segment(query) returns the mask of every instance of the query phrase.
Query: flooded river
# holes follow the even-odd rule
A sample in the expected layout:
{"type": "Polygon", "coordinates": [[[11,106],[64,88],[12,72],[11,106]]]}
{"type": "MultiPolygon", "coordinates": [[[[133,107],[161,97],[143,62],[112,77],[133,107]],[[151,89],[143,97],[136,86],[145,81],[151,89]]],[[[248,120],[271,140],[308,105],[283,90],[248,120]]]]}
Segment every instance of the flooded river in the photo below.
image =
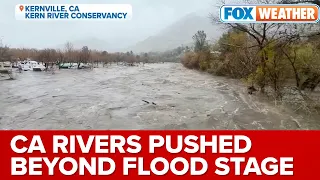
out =
{"type": "Polygon", "coordinates": [[[91,70],[57,70],[55,74],[44,72],[24,72],[18,75],[17,80],[0,80],[0,129],[320,129],[317,121],[296,115],[285,110],[281,110],[268,103],[263,103],[255,96],[251,96],[246,93],[246,88],[235,81],[213,76],[195,71],[186,69],[179,64],[150,64],[137,67],[113,66],[105,68],[98,68],[91,70]]]}

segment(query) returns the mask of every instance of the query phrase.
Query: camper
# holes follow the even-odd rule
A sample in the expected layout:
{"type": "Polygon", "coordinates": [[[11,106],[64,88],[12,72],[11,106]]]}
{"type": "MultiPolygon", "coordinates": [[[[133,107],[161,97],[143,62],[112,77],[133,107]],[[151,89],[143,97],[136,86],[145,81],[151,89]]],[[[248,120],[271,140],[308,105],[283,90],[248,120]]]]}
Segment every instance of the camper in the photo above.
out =
{"type": "Polygon", "coordinates": [[[43,71],[45,70],[45,66],[44,66],[38,62],[36,61],[25,61],[21,63],[22,67],[23,70],[26,71],[43,71]]]}
{"type": "Polygon", "coordinates": [[[7,74],[10,78],[11,79],[15,79],[15,74],[13,72],[12,66],[11,62],[7,62],[9,61],[5,62],[0,62],[0,74],[7,74]]]}
{"type": "Polygon", "coordinates": [[[12,67],[11,62],[0,62],[0,73],[5,74],[11,74],[12,72],[12,67]]]}

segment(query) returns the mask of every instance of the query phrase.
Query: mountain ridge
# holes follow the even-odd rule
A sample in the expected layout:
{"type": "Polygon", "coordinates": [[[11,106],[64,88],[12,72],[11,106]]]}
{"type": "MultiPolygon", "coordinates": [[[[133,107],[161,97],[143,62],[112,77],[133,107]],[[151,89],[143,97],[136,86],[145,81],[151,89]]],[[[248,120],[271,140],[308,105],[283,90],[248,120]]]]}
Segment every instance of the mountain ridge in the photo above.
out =
{"type": "Polygon", "coordinates": [[[152,36],[150,36],[144,40],[139,42],[134,45],[126,49],[135,52],[161,51],[169,50],[178,47],[182,45],[188,45],[192,43],[192,36],[199,30],[204,30],[207,35],[207,40],[216,40],[220,37],[224,30],[219,30],[220,27],[217,25],[213,25],[210,21],[209,17],[202,16],[197,13],[190,13],[180,19],[179,20],[163,29],[158,33],[152,36]]]}
{"type": "MultiPolygon", "coordinates": [[[[207,35],[207,40],[211,41],[216,40],[221,36],[224,30],[220,29],[219,25],[215,25],[211,23],[210,19],[203,14],[207,14],[203,12],[199,13],[195,12],[194,13],[190,13],[184,16],[178,20],[162,29],[153,35],[149,36],[143,40],[139,41],[132,41],[132,37],[128,36],[115,37],[107,40],[95,37],[94,36],[86,38],[70,41],[73,45],[75,49],[80,49],[84,46],[88,46],[89,49],[93,49],[101,51],[114,52],[120,52],[133,51],[134,53],[149,52],[159,52],[164,51],[171,50],[180,46],[188,46],[192,45],[193,41],[192,36],[199,30],[203,30],[207,35]],[[126,42],[126,44],[122,43],[126,42]]],[[[53,48],[64,49],[65,47],[65,43],[59,45],[53,48]]]]}

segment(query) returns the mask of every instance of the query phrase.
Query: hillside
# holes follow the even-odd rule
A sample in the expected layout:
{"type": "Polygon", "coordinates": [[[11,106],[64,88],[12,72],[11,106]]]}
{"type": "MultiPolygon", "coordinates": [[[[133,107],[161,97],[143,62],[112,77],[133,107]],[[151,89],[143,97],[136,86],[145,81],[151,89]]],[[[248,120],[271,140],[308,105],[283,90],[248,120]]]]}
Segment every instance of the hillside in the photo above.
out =
{"type": "Polygon", "coordinates": [[[223,31],[222,29],[211,23],[209,17],[201,16],[195,13],[187,15],[171,25],[164,29],[159,33],[144,40],[128,48],[128,50],[131,50],[135,52],[161,51],[169,50],[177,47],[181,45],[190,45],[192,42],[192,36],[199,30],[204,30],[207,34],[208,40],[211,40],[219,38],[223,31]]]}

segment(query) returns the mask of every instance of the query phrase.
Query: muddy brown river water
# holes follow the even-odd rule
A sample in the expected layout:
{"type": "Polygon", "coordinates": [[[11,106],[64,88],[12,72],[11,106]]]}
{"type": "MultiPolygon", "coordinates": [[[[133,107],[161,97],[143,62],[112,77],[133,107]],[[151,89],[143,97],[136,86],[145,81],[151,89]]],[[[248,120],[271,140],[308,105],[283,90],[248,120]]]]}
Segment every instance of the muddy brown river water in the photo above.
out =
{"type": "Polygon", "coordinates": [[[106,68],[96,68],[92,70],[57,70],[55,74],[44,72],[24,72],[18,75],[16,80],[0,79],[0,129],[320,129],[318,120],[299,116],[292,112],[275,107],[271,104],[260,101],[257,97],[248,95],[245,87],[233,80],[217,77],[191,70],[185,69],[181,64],[152,64],[136,67],[130,67],[113,65],[106,68]]]}

